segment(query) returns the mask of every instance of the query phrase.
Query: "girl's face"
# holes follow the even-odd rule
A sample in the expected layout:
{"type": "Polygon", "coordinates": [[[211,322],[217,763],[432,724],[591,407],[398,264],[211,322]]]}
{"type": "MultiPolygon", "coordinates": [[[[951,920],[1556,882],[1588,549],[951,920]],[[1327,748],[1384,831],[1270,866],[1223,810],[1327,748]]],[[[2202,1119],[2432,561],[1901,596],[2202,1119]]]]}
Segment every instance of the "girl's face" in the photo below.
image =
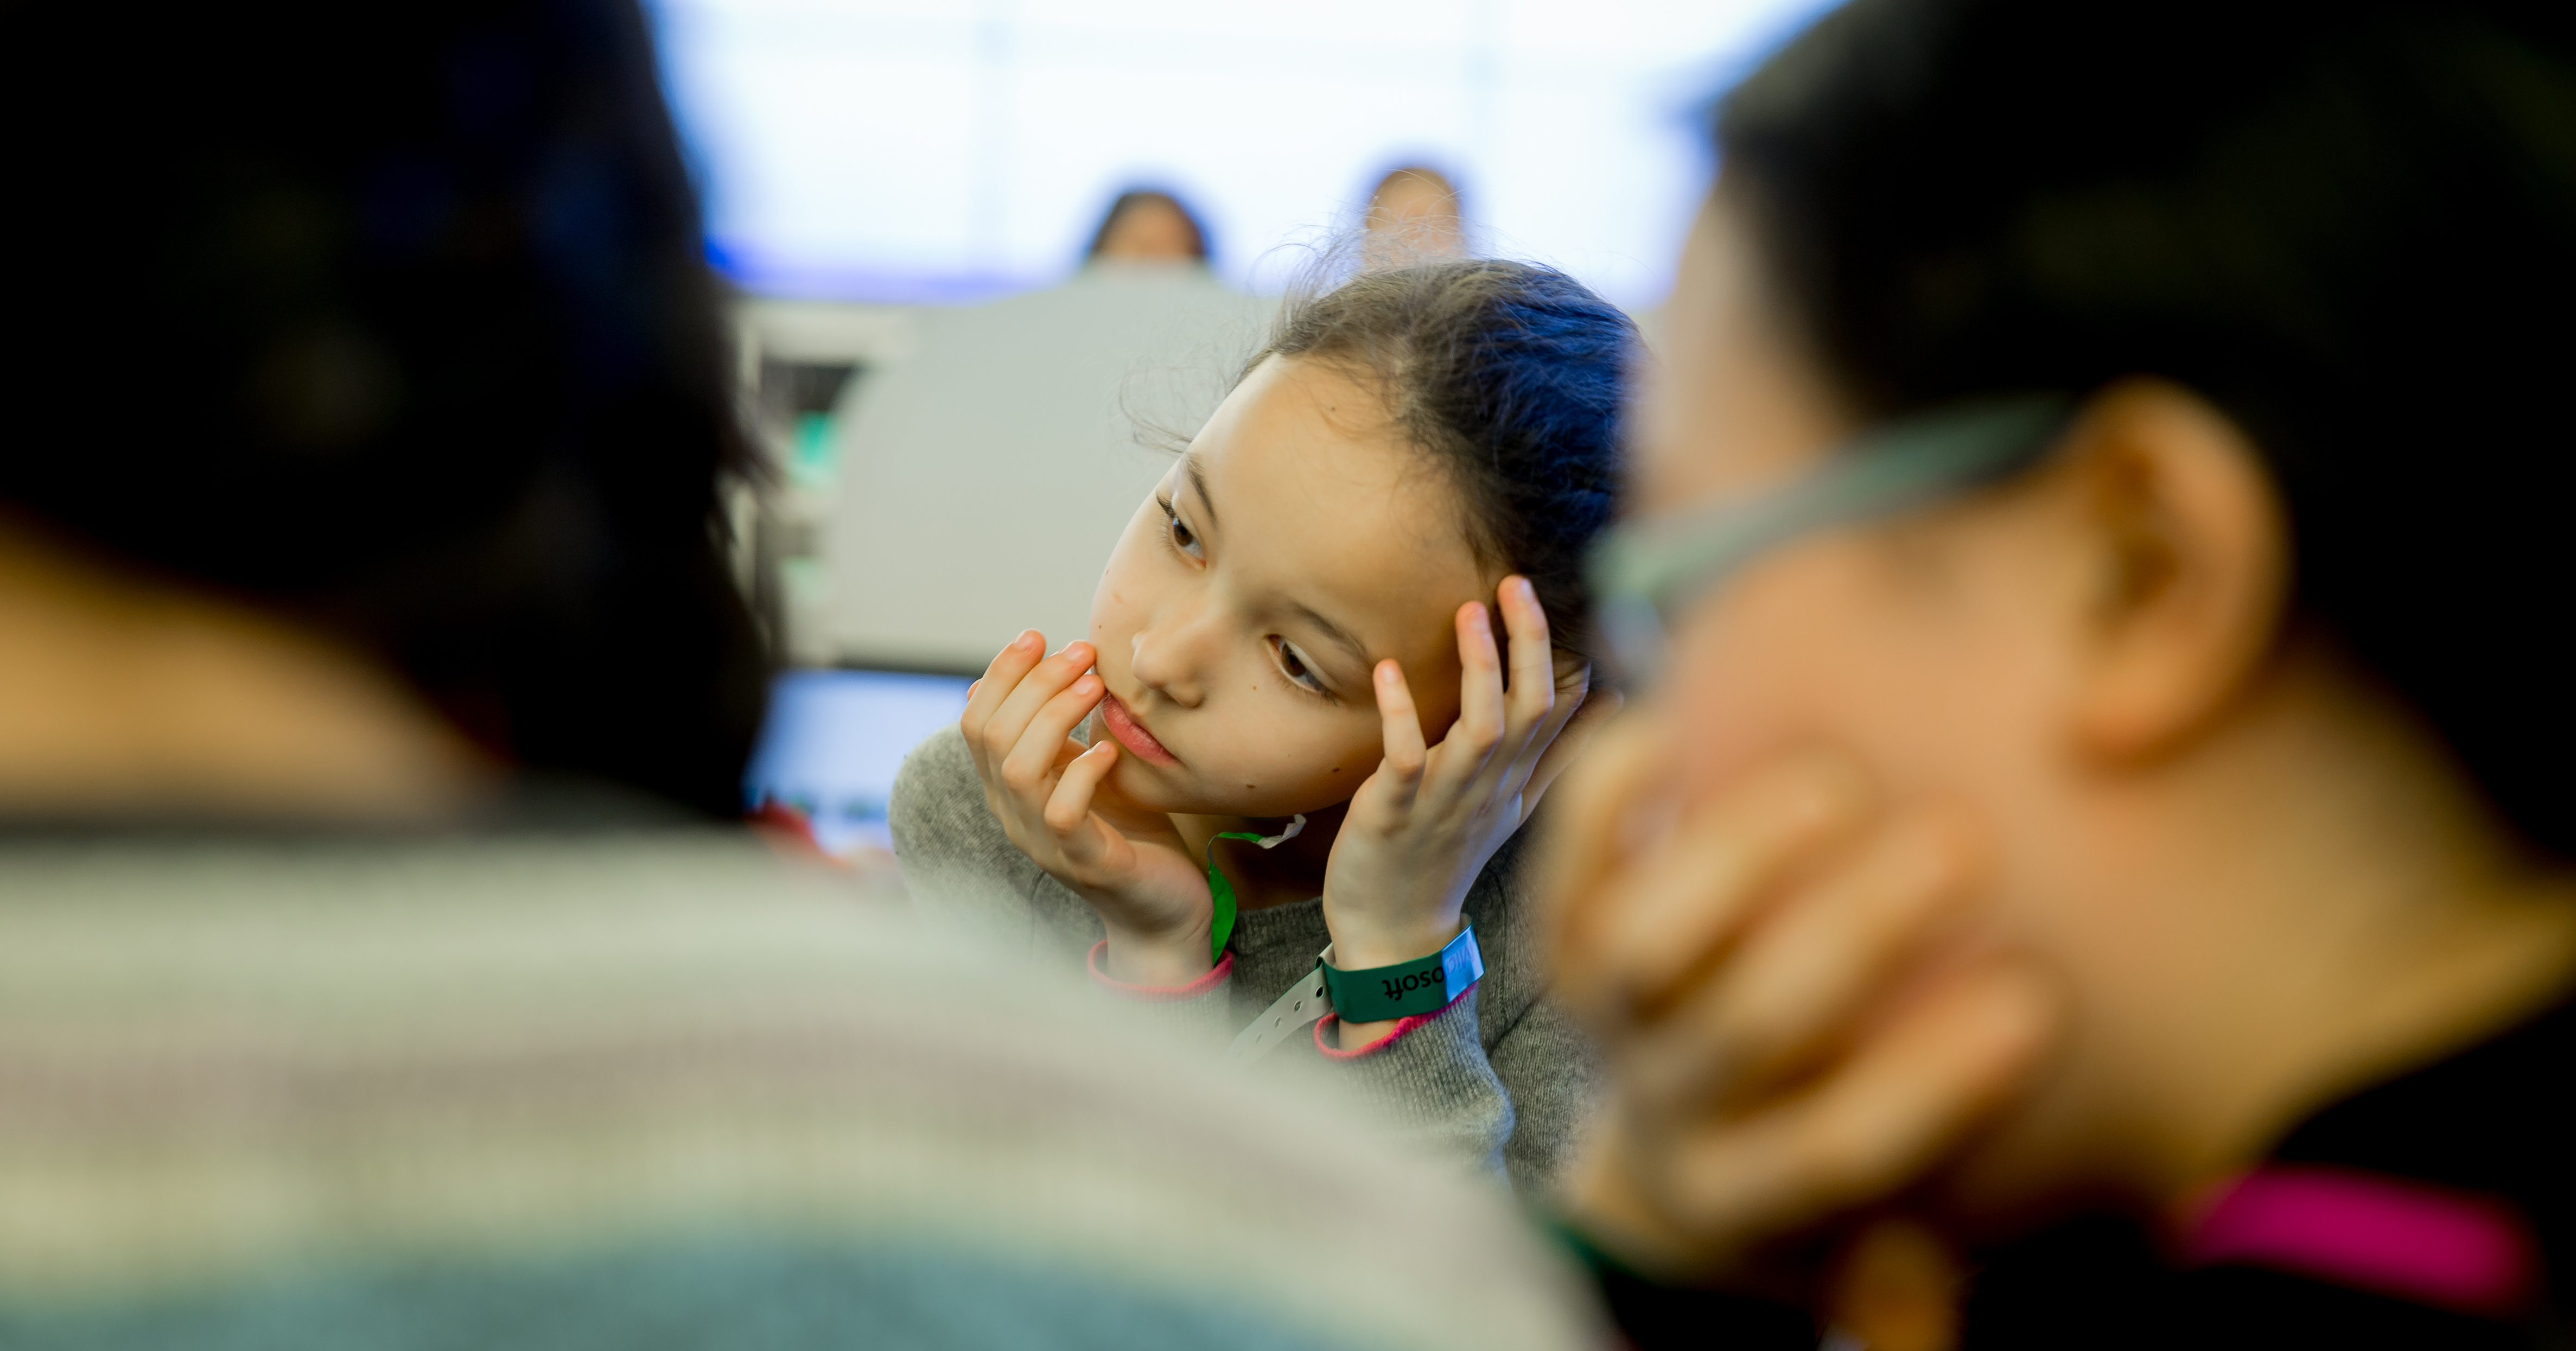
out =
{"type": "Polygon", "coordinates": [[[1095,592],[1089,632],[1106,692],[1092,729],[1123,744],[1110,786],[1139,805],[1167,812],[1263,817],[1315,811],[1347,801],[1375,769],[1383,746],[1370,675],[1376,661],[1400,662],[1431,742],[1456,718],[1460,673],[1452,617],[1467,600],[1491,601],[1500,574],[1488,575],[1469,547],[1453,485],[1392,427],[1379,394],[1340,366],[1302,358],[1268,359],[1229,396],[1125,530],[1095,592]]]}

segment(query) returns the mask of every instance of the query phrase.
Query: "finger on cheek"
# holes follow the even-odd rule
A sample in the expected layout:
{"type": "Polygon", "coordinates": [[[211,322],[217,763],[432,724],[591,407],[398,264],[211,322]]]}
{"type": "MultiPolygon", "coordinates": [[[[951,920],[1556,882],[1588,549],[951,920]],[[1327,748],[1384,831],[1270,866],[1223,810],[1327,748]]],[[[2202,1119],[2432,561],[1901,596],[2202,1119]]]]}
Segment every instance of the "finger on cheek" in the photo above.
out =
{"type": "Polygon", "coordinates": [[[964,719],[971,733],[1006,698],[1029,668],[1035,665],[1043,649],[1043,637],[1035,630],[1024,630],[994,656],[981,677],[970,686],[964,719]]]}
{"type": "Polygon", "coordinates": [[[1848,760],[1825,754],[1800,755],[1769,769],[1738,791],[1686,818],[1654,856],[1613,885],[1604,907],[1599,959],[1622,977],[1632,997],[1649,1010],[1668,1004],[1731,945],[1753,913],[1778,900],[1778,891],[1863,821],[1868,803],[1866,783],[1848,760]]]}
{"type": "Polygon", "coordinates": [[[1467,602],[1456,614],[1456,625],[1461,661],[1472,670],[1499,668],[1500,658],[1488,608],[1477,602],[1467,602]]]}
{"type": "Polygon", "coordinates": [[[1502,589],[1503,610],[1510,641],[1510,690],[1516,719],[1532,724],[1549,717],[1563,701],[1557,686],[1554,657],[1547,621],[1526,578],[1508,578],[1502,589]]]}
{"type": "Polygon", "coordinates": [[[1105,687],[1096,675],[1085,673],[1047,704],[1044,719],[1032,730],[1043,731],[1051,742],[1060,743],[1082,722],[1099,703],[1105,687]]]}
{"type": "Polygon", "coordinates": [[[1425,739],[1409,689],[1400,666],[1392,660],[1385,660],[1375,668],[1375,689],[1381,714],[1384,757],[1389,767],[1401,777],[1420,773],[1426,754],[1425,739]]]}
{"type": "Polygon", "coordinates": [[[1722,1207],[1748,1226],[1777,1231],[1807,1227],[1876,1203],[1918,1183],[1975,1126],[2003,1105],[2039,1066],[2056,1033],[2062,1001],[2053,983],[2032,965],[2002,959],[1956,975],[1901,1024],[1861,1048],[1809,1090],[1745,1119],[1722,1150],[1712,1147],[1673,1171],[1684,1208],[1722,1207]]]}
{"type": "Polygon", "coordinates": [[[995,694],[1006,692],[1019,676],[1043,657],[1043,635],[1032,629],[1023,631],[1002,649],[988,665],[982,679],[977,682],[978,688],[991,687],[995,694]]]}
{"type": "Polygon", "coordinates": [[[1105,741],[1075,758],[1065,769],[1047,805],[1045,816],[1048,826],[1059,835],[1071,833],[1090,815],[1091,801],[1102,781],[1115,766],[1118,752],[1114,741],[1105,741]]]}
{"type": "Polygon", "coordinates": [[[988,746],[1016,747],[1051,702],[1085,674],[1095,655],[1087,643],[1075,642],[1062,651],[1034,664],[1003,697],[985,724],[988,746]]]}
{"type": "Polygon", "coordinates": [[[1039,774],[1058,760],[1072,730],[1098,702],[1102,687],[1098,677],[1085,673],[1041,706],[1030,720],[1009,757],[1011,765],[1024,768],[1030,774],[1039,774]]]}
{"type": "Polygon", "coordinates": [[[1907,968],[1924,965],[1926,945],[1968,896],[1969,848],[1964,822],[1950,813],[1915,811],[1872,834],[1846,866],[1822,875],[1751,928],[1731,964],[1740,975],[1705,991],[1673,1015],[1674,1021],[1698,1024],[1708,1039],[1732,1047],[1729,1072],[1755,1084],[1792,1076],[1845,1038],[1900,985],[1907,968]]]}
{"type": "Polygon", "coordinates": [[[1867,1202],[1911,1182],[1976,1122],[2000,1106],[2037,1066],[2056,1033],[2062,1003],[2056,987],[2035,964],[1999,958],[1955,974],[1922,1002],[1912,1015],[1854,1057],[1847,1073],[1836,1075],[1817,1105],[1817,1119],[1837,1147],[1814,1160],[1849,1203],[1867,1202]]]}

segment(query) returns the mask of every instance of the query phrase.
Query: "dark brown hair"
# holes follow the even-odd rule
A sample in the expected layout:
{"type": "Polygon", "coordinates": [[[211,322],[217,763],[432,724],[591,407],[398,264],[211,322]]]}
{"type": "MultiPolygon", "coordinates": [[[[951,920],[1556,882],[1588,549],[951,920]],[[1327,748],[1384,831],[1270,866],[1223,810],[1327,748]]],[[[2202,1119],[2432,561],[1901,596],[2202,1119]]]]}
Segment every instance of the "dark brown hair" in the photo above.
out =
{"type": "Polygon", "coordinates": [[[723,487],[752,472],[694,201],[634,0],[468,0],[429,6],[258,0],[252,4],[0,5],[0,140],[21,209],[0,213],[0,245],[14,259],[0,386],[14,424],[0,460],[0,507],[142,569],[290,614],[374,653],[478,739],[523,767],[627,784],[715,814],[740,813],[740,776],[763,712],[768,655],[730,575],[723,487]]]}
{"type": "Polygon", "coordinates": [[[1172,210],[1187,224],[1191,232],[1193,257],[1203,262],[1208,261],[1211,255],[1208,232],[1198,215],[1173,193],[1159,189],[1139,188],[1122,192],[1113,202],[1103,217],[1085,253],[1086,258],[1098,257],[1121,219],[1132,210],[1146,205],[1158,205],[1172,210]]]}
{"type": "Polygon", "coordinates": [[[1976,396],[2046,388],[2081,393],[2130,374],[2155,374],[2193,388],[2235,417],[2259,446],[2291,517],[2299,622],[2326,634],[2434,726],[2505,818],[2559,857],[2576,857],[2576,802],[2565,785],[2576,756],[2576,647],[2564,635],[2576,453],[2565,397],[2576,346],[2576,7],[2491,0],[1858,0],[1822,20],[1728,98],[1718,121],[1730,209],[1745,211],[1788,311],[1865,413],[1883,418],[1976,396]]]}
{"type": "Polygon", "coordinates": [[[1534,263],[1454,258],[1361,272],[1336,286],[1310,288],[1285,302],[1268,340],[1244,367],[1245,374],[1268,357],[1306,357],[1348,363],[1383,389],[1393,422],[1461,489],[1468,537],[1482,562],[1530,577],[1560,650],[1590,659],[1590,598],[1583,571],[1586,551],[1612,515],[1621,469],[1621,416],[1636,355],[1636,330],[1625,314],[1561,272],[1534,263]]]}

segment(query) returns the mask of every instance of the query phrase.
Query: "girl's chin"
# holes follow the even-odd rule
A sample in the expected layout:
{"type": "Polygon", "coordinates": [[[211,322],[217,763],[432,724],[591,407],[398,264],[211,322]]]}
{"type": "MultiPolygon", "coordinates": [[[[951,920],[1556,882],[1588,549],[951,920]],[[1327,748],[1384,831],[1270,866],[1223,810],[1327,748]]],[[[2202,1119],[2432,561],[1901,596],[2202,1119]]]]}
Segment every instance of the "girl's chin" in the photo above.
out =
{"type": "Polygon", "coordinates": [[[1170,813],[1197,813],[1204,809],[1194,804],[1194,796],[1183,791],[1176,792],[1176,787],[1163,768],[1143,763],[1130,753],[1122,753],[1117,764],[1112,769],[1104,786],[1126,801],[1138,807],[1170,813]]]}
{"type": "Polygon", "coordinates": [[[1265,818],[1293,816],[1297,808],[1274,808],[1276,804],[1258,801],[1223,800],[1196,791],[1185,770],[1148,765],[1124,755],[1112,771],[1105,786],[1129,804],[1141,809],[1179,815],[1265,818]]]}

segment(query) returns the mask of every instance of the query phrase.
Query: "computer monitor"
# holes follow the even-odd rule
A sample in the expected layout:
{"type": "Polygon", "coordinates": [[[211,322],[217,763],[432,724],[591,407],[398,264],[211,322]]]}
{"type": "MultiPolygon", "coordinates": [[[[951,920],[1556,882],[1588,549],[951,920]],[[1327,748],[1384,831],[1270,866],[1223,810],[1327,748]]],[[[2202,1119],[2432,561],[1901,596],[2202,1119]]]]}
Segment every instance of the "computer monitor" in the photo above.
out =
{"type": "Polygon", "coordinates": [[[886,811],[902,760],[917,744],[961,716],[971,680],[966,676],[838,669],[789,671],[777,678],[759,746],[746,775],[746,799],[751,808],[773,803],[793,809],[807,821],[826,852],[845,857],[891,850],[886,811]]]}

